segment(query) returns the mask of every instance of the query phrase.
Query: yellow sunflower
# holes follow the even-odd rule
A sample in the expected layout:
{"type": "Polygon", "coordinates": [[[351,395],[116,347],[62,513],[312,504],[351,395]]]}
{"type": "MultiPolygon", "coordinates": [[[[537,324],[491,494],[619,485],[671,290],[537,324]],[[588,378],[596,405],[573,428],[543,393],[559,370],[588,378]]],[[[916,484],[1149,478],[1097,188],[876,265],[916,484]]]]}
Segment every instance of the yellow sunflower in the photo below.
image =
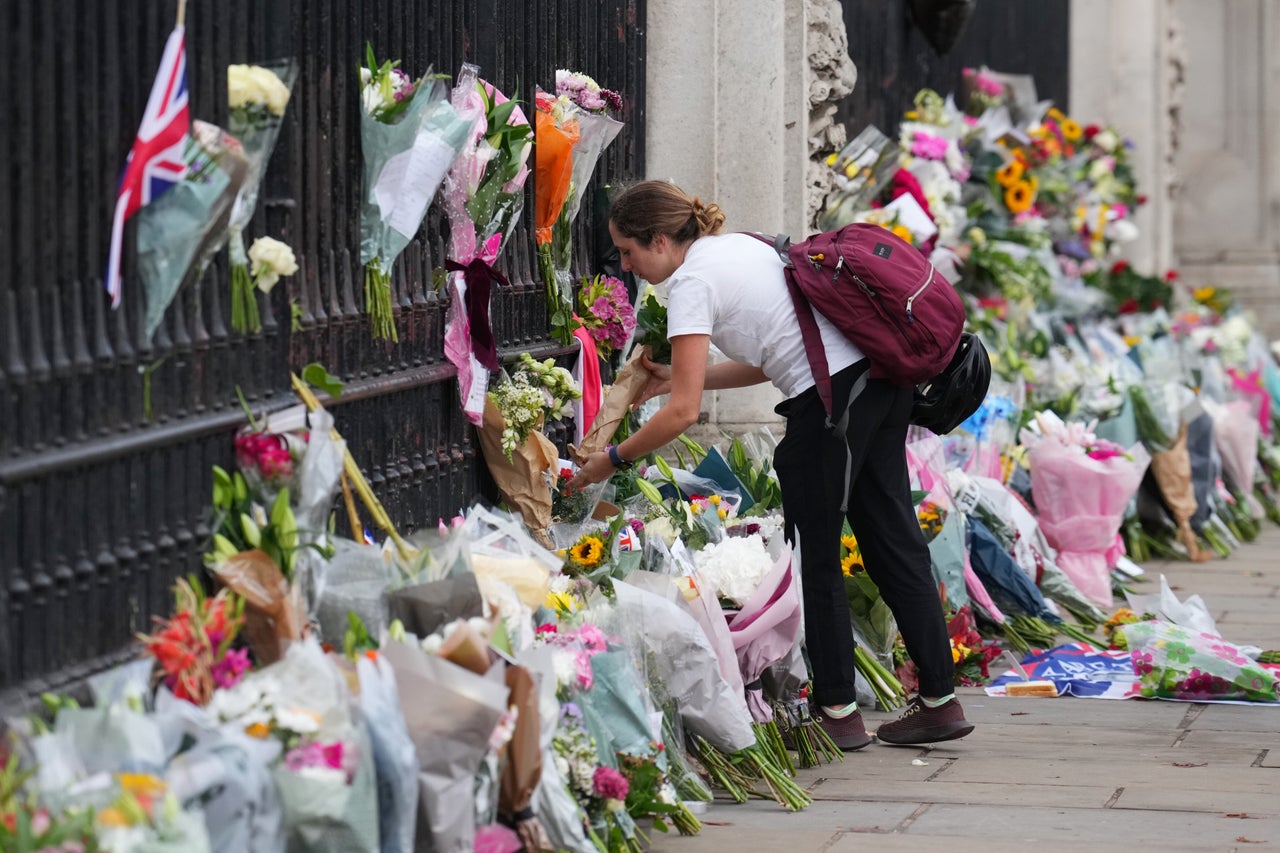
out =
{"type": "Polygon", "coordinates": [[[588,568],[598,565],[604,554],[603,542],[597,537],[589,535],[583,537],[574,544],[569,552],[569,558],[576,565],[588,568]]]}
{"type": "Polygon", "coordinates": [[[1072,119],[1068,118],[1061,122],[1062,135],[1067,141],[1074,142],[1081,138],[1083,131],[1079,123],[1072,119]]]}
{"type": "Polygon", "coordinates": [[[890,230],[894,234],[909,244],[913,244],[914,242],[912,232],[906,226],[899,224],[894,224],[890,230]]]}
{"type": "Polygon", "coordinates": [[[996,173],[996,178],[998,183],[1002,186],[1007,187],[1011,186],[1020,180],[1025,170],[1024,163],[1016,158],[1011,160],[1002,167],[996,173]]]}
{"type": "Polygon", "coordinates": [[[845,576],[852,576],[858,570],[865,569],[859,555],[855,552],[851,552],[841,560],[841,565],[842,571],[845,576]]]}
{"type": "Polygon", "coordinates": [[[1195,301],[1201,304],[1207,304],[1216,296],[1216,288],[1212,286],[1205,286],[1194,289],[1192,296],[1195,301]]]}
{"type": "Polygon", "coordinates": [[[859,547],[855,537],[852,535],[846,535],[841,537],[841,545],[847,550],[851,552],[858,551],[859,547]]]}
{"type": "Polygon", "coordinates": [[[1029,182],[1020,180],[1006,188],[1004,198],[1006,206],[1011,213],[1018,214],[1030,209],[1034,201],[1035,191],[1029,182]]]}

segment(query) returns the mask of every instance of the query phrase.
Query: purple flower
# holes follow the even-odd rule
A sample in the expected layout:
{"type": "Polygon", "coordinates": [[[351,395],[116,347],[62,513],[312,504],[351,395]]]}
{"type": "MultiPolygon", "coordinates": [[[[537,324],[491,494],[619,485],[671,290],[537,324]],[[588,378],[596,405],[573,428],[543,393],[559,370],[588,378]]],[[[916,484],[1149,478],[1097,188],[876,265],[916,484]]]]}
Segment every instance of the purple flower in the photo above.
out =
{"type": "Polygon", "coordinates": [[[644,529],[644,524],[639,518],[630,518],[628,524],[635,533],[643,533],[644,529]]]}
{"type": "Polygon", "coordinates": [[[220,688],[230,688],[238,684],[244,674],[251,667],[247,649],[231,649],[213,667],[212,674],[215,684],[220,688]]]}
{"type": "Polygon", "coordinates": [[[623,100],[620,94],[612,90],[602,89],[600,93],[608,105],[609,109],[620,112],[623,108],[623,100]]]}

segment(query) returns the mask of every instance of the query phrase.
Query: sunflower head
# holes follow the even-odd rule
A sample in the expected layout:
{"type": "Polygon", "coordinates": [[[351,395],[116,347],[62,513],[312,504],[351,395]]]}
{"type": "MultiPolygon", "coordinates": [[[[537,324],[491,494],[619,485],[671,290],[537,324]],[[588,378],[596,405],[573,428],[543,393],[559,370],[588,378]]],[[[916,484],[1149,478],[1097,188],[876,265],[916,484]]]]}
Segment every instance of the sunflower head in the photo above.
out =
{"type": "Polygon", "coordinates": [[[571,562],[580,567],[591,568],[599,564],[604,554],[603,541],[594,535],[584,535],[569,550],[569,558],[571,562]]]}
{"type": "Polygon", "coordinates": [[[1025,168],[1021,160],[1013,158],[996,172],[996,180],[1002,186],[1007,187],[1011,186],[1022,178],[1025,168]]]}
{"type": "Polygon", "coordinates": [[[1030,209],[1035,197],[1035,190],[1029,182],[1020,180],[1006,188],[1004,199],[1007,207],[1011,213],[1018,214],[1030,209]]]}
{"type": "Polygon", "coordinates": [[[1074,142],[1080,139],[1083,134],[1083,130],[1079,124],[1074,119],[1066,118],[1061,123],[1062,136],[1069,142],[1074,142]]]}

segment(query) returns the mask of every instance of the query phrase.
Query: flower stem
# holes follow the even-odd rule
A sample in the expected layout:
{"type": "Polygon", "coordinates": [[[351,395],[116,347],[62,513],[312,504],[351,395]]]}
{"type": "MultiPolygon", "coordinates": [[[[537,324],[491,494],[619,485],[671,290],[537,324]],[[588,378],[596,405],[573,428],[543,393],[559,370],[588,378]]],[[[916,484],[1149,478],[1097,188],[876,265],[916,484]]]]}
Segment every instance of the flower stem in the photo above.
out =
{"type": "Polygon", "coordinates": [[[398,342],[398,336],[391,305],[390,271],[382,269],[381,260],[376,258],[365,266],[365,305],[370,321],[372,337],[376,340],[389,340],[398,342]]]}

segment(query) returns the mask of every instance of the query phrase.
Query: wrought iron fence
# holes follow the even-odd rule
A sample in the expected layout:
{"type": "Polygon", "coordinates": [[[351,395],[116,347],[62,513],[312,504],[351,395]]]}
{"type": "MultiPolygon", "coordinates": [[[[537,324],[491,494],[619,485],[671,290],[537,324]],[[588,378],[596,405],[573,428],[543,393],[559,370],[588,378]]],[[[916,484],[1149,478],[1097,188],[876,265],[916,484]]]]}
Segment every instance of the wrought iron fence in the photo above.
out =
{"type": "Polygon", "coordinates": [[[1032,75],[1040,98],[1053,100],[1058,107],[1068,111],[1069,69],[1069,0],[1039,0],[1031,4],[1020,0],[981,0],[955,46],[944,56],[938,56],[921,33],[910,24],[906,0],[842,0],[849,42],[849,53],[859,72],[854,92],[839,105],[838,120],[847,126],[850,138],[870,124],[888,133],[895,128],[920,88],[929,87],[944,95],[959,89],[962,68],[986,65],[1000,72],[1032,75]]]}
{"type": "MultiPolygon", "coordinates": [[[[556,68],[584,69],[625,96],[624,132],[602,159],[592,190],[643,171],[645,0],[443,0],[322,0],[189,2],[187,13],[188,75],[193,116],[226,124],[226,65],[294,56],[301,69],[249,234],[275,236],[294,247],[301,270],[261,301],[263,332],[244,336],[229,329],[226,253],[174,300],[152,341],[142,334],[143,300],[126,253],[123,306],[110,309],[102,284],[117,177],[137,127],[176,6],[147,0],[72,0],[62,4],[14,3],[5,10],[7,61],[0,64],[0,246],[0,410],[0,703],[66,684],[129,653],[129,639],[153,613],[166,613],[173,578],[196,569],[206,536],[211,465],[231,463],[231,435],[245,422],[236,389],[257,409],[292,404],[288,373],[316,360],[348,384],[333,412],[353,453],[398,525],[409,530],[466,505],[485,491],[487,480],[459,406],[453,369],[441,354],[445,301],[435,292],[433,272],[443,264],[447,223],[436,208],[392,271],[398,345],[371,341],[361,299],[358,224],[361,193],[357,69],[368,39],[378,56],[400,58],[406,70],[452,72],[465,60],[505,91],[531,105],[536,84],[551,86],[556,68]],[[291,333],[289,299],[301,306],[300,331],[291,333]]],[[[492,318],[501,353],[564,354],[549,339],[544,291],[533,261],[531,181],[525,218],[499,260],[511,286],[495,290],[492,318]]],[[[603,225],[587,204],[577,226],[575,267],[593,270],[603,225]]]]}

